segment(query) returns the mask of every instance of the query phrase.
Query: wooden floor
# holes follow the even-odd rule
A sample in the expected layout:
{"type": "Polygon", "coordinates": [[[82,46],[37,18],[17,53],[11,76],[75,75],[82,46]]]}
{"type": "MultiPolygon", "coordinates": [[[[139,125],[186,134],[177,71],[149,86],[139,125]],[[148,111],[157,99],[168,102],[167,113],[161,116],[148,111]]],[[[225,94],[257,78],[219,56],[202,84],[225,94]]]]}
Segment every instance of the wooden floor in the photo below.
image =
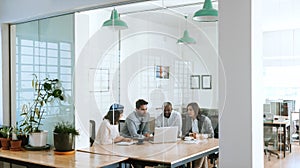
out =
{"type": "Polygon", "coordinates": [[[271,155],[270,159],[272,160],[268,161],[266,154],[264,157],[264,167],[267,168],[300,168],[300,147],[299,142],[293,142],[292,145],[292,153],[286,152],[286,156],[287,157],[283,158],[283,154],[281,154],[281,158],[279,159],[278,160],[277,156],[271,155]]]}

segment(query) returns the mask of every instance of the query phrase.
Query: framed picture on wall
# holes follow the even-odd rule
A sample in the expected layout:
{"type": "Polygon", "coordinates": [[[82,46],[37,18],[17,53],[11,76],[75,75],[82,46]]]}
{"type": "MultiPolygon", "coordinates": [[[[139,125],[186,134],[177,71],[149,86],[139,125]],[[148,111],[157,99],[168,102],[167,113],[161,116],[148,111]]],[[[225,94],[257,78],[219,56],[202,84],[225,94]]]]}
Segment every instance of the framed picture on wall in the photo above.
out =
{"type": "Polygon", "coordinates": [[[200,75],[191,75],[190,78],[190,89],[200,89],[200,75]]]}
{"type": "Polygon", "coordinates": [[[212,82],[211,75],[203,75],[201,76],[202,80],[201,78],[202,84],[202,89],[212,89],[212,85],[211,80],[212,82]]]}
{"type": "Polygon", "coordinates": [[[158,79],[169,79],[169,75],[170,71],[169,73],[170,67],[168,66],[156,65],[155,68],[155,77],[158,79]]]}

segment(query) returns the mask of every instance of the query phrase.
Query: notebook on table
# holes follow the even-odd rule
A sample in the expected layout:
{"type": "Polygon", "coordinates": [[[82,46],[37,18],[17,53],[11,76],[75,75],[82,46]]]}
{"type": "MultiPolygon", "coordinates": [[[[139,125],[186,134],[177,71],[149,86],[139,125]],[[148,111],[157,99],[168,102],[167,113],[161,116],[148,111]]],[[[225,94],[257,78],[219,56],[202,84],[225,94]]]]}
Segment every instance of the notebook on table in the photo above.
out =
{"type": "Polygon", "coordinates": [[[153,140],[149,140],[150,143],[172,143],[177,142],[178,127],[177,126],[175,127],[156,127],[154,131],[154,135],[153,140]]]}

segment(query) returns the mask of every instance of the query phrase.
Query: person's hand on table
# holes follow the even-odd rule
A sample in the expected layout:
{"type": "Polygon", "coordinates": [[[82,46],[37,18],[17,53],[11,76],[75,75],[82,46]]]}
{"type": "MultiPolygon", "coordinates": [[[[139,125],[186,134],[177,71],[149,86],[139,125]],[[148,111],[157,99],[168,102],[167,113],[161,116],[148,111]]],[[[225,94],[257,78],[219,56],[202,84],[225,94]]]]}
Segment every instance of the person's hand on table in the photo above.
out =
{"type": "Polygon", "coordinates": [[[149,134],[151,133],[146,133],[145,135],[144,133],[144,137],[146,137],[143,139],[147,141],[150,140],[153,135],[149,134]]]}
{"type": "Polygon", "coordinates": [[[134,141],[130,138],[124,138],[123,141],[125,142],[129,142],[134,141]]]}

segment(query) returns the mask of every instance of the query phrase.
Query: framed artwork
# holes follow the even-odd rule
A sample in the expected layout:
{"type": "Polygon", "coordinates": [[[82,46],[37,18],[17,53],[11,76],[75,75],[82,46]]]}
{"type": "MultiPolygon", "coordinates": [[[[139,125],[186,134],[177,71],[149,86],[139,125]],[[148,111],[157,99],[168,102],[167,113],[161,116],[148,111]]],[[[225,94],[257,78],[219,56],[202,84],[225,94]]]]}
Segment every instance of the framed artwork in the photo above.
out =
{"type": "Polygon", "coordinates": [[[202,82],[202,89],[212,89],[212,86],[211,81],[212,83],[211,79],[211,75],[203,75],[201,76],[202,80],[201,78],[202,82]]]}
{"type": "Polygon", "coordinates": [[[200,75],[191,75],[190,78],[190,89],[200,89],[200,75]]]}
{"type": "Polygon", "coordinates": [[[169,79],[169,72],[170,68],[171,67],[167,66],[156,65],[155,68],[155,77],[158,79],[169,79]]]}

